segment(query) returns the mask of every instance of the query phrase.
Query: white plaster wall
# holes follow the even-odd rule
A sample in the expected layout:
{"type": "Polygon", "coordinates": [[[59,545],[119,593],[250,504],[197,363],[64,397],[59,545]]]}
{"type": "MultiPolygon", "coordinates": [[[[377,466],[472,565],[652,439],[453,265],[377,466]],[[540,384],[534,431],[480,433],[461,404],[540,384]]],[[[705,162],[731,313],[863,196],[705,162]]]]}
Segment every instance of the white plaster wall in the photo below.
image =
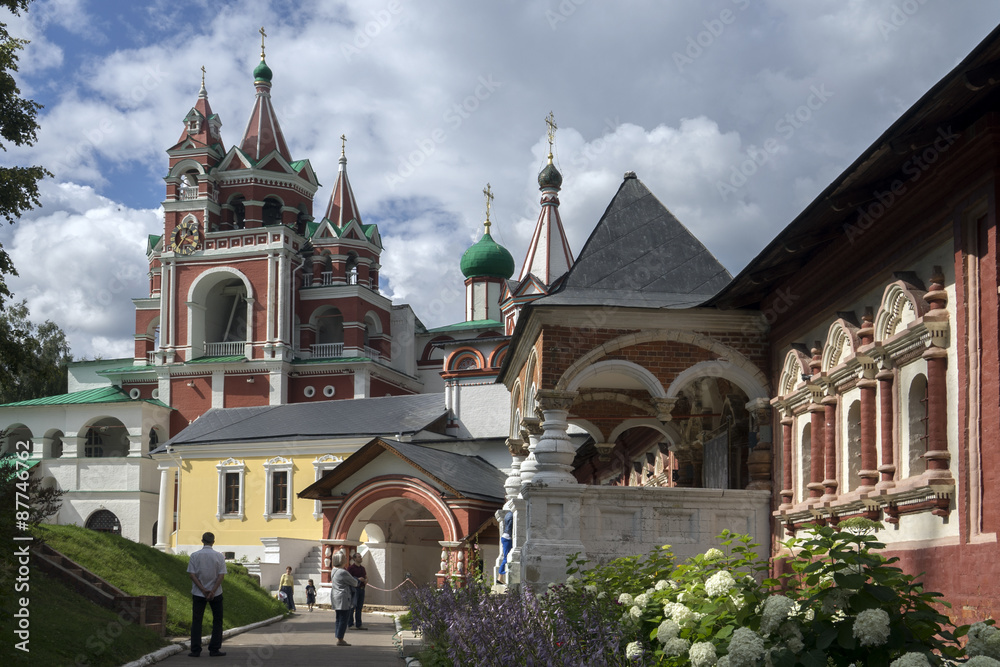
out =
{"type": "Polygon", "coordinates": [[[391,366],[396,369],[408,375],[417,376],[415,347],[416,319],[411,307],[405,304],[393,307],[391,315],[391,366]]]}
{"type": "Polygon", "coordinates": [[[98,375],[98,371],[125,367],[133,365],[133,358],[112,359],[91,362],[71,363],[67,367],[69,393],[90,389],[109,386],[111,382],[104,376],[98,375]]]}
{"type": "Polygon", "coordinates": [[[456,407],[456,416],[460,424],[460,437],[506,437],[509,431],[510,409],[510,393],[503,384],[486,384],[484,385],[458,385],[455,390],[458,394],[457,399],[452,402],[456,407]]]}
{"type": "Polygon", "coordinates": [[[511,457],[503,439],[477,440],[463,440],[451,442],[418,443],[429,448],[457,453],[468,456],[478,456],[505,473],[511,466],[511,457]]]}
{"type": "Polygon", "coordinates": [[[53,523],[61,525],[77,525],[85,528],[87,519],[95,512],[102,509],[107,510],[116,515],[121,525],[121,535],[134,541],[148,544],[152,528],[152,521],[143,526],[143,504],[139,494],[117,494],[113,496],[95,493],[84,496],[80,494],[68,494],[64,496],[62,506],[53,523]],[[147,540],[141,540],[144,534],[147,540]]]}

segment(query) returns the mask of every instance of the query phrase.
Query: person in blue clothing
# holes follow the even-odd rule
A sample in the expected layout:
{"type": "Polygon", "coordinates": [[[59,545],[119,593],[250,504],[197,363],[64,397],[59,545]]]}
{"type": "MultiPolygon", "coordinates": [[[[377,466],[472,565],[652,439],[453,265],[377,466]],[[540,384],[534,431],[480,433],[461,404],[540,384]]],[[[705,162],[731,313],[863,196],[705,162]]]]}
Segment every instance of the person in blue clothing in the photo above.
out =
{"type": "MultiPolygon", "coordinates": [[[[502,521],[502,531],[501,536],[502,558],[498,572],[499,576],[506,578],[506,568],[508,556],[512,545],[513,519],[513,512],[507,511],[504,515],[502,521]]],[[[503,583],[505,579],[500,579],[500,583],[503,583]]]]}
{"type": "Polygon", "coordinates": [[[308,610],[311,612],[315,603],[316,599],[316,589],[313,580],[309,579],[306,587],[305,588],[307,599],[308,610]]]}

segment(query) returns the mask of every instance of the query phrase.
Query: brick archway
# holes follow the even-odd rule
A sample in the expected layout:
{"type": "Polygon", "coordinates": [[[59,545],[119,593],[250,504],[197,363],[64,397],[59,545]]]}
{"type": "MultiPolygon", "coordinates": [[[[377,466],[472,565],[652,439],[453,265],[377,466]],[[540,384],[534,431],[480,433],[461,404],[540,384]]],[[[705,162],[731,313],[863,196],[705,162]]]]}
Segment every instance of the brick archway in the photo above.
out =
{"type": "Polygon", "coordinates": [[[392,475],[373,478],[355,488],[344,500],[330,524],[329,538],[336,540],[349,540],[350,528],[364,509],[372,503],[388,499],[406,499],[415,502],[429,511],[437,521],[446,541],[456,541],[460,538],[458,524],[448,505],[441,500],[439,492],[416,477],[392,475]]]}

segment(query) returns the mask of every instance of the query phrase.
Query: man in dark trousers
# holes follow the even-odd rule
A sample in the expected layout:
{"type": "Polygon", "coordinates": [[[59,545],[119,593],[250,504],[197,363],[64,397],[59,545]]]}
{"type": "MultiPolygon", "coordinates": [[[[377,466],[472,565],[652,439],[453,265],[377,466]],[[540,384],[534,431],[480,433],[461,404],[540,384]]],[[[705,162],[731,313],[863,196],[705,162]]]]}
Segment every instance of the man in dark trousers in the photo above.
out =
{"type": "Polygon", "coordinates": [[[352,557],[352,563],[348,568],[348,572],[359,581],[356,592],[354,622],[353,624],[356,630],[367,630],[367,627],[362,627],[362,609],[364,604],[367,579],[366,569],[362,566],[362,557],[360,553],[355,552],[352,557]]]}
{"type": "Polygon", "coordinates": [[[202,623],[206,605],[210,605],[213,617],[213,628],[208,647],[210,656],[217,657],[227,655],[221,649],[223,631],[222,626],[223,612],[222,581],[226,572],[226,565],[224,555],[212,549],[215,539],[214,533],[207,532],[202,535],[203,548],[191,554],[187,571],[193,583],[192,590],[192,615],[190,657],[199,657],[202,649],[202,623]]]}

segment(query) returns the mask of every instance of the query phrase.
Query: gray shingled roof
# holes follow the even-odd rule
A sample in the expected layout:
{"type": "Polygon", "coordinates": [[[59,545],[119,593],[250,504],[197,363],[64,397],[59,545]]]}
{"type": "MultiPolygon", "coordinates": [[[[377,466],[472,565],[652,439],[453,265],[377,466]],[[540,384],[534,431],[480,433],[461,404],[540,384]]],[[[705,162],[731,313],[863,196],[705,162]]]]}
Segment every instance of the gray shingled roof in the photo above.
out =
{"type": "Polygon", "coordinates": [[[173,446],[292,439],[317,439],[329,437],[366,436],[393,434],[412,434],[423,430],[447,414],[443,394],[419,394],[413,395],[363,399],[325,401],[273,406],[218,409],[209,410],[179,434],[154,450],[161,453],[169,445],[173,446]]]}
{"type": "Polygon", "coordinates": [[[386,441],[388,447],[394,449],[404,458],[432,476],[455,489],[463,496],[503,502],[505,495],[505,487],[506,475],[478,456],[470,456],[409,443],[386,441]]]}
{"type": "Polygon", "coordinates": [[[629,173],[581,251],[562,284],[555,292],[536,301],[537,305],[616,305],[628,307],[671,308],[694,307],[706,301],[730,282],[732,276],[707,249],[633,174],[629,173]]]}

